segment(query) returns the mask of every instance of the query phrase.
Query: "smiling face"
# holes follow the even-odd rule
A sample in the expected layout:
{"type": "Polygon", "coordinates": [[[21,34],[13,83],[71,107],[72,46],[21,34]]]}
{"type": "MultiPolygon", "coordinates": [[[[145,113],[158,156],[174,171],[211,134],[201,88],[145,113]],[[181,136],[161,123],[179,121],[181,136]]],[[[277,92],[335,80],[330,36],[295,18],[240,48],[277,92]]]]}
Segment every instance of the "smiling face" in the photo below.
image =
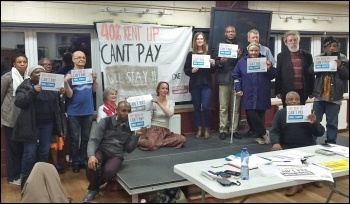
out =
{"type": "Polygon", "coordinates": [[[250,58],[258,58],[259,56],[260,51],[259,47],[255,46],[250,46],[252,47],[249,47],[248,53],[250,58]]]}
{"type": "Polygon", "coordinates": [[[110,103],[115,103],[117,99],[118,94],[117,91],[112,89],[112,91],[111,89],[107,97],[107,102],[110,103]]]}
{"type": "Polygon", "coordinates": [[[248,42],[251,43],[259,43],[259,34],[254,33],[250,33],[248,38],[248,42]]]}
{"type": "Polygon", "coordinates": [[[72,59],[75,67],[82,68],[85,66],[86,62],[86,57],[84,53],[80,51],[75,51],[77,52],[74,52],[72,57],[74,58],[72,59]]]}
{"type": "Polygon", "coordinates": [[[198,35],[196,39],[196,43],[198,47],[202,47],[204,44],[204,39],[203,35],[199,34],[201,35],[198,35]]]}
{"type": "Polygon", "coordinates": [[[169,85],[165,82],[163,82],[159,84],[157,90],[157,96],[161,96],[166,97],[164,96],[168,95],[169,91],[169,85]]]}
{"type": "Polygon", "coordinates": [[[44,67],[46,72],[49,73],[53,72],[52,71],[52,65],[50,60],[48,59],[43,59],[41,60],[40,61],[40,65],[44,67]]]}

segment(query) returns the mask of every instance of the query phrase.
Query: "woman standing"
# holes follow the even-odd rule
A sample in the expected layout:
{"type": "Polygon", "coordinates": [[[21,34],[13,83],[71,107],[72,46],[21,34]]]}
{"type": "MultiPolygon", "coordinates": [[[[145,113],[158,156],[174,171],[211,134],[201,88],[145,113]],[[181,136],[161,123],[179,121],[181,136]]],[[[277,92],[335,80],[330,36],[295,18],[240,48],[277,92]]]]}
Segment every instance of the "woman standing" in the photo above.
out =
{"type": "Polygon", "coordinates": [[[269,144],[270,142],[269,134],[264,125],[265,111],[271,107],[271,80],[275,78],[277,74],[276,69],[272,65],[270,61],[266,60],[267,68],[267,72],[259,72],[247,73],[247,62],[248,58],[254,58],[265,57],[260,54],[260,44],[253,42],[247,46],[248,53],[245,57],[240,59],[237,64],[235,68],[233,69],[232,76],[234,80],[234,87],[237,95],[242,97],[241,100],[241,107],[246,110],[247,118],[252,122],[253,128],[258,132],[256,140],[259,144],[269,144]]]}
{"type": "Polygon", "coordinates": [[[99,107],[98,112],[97,119],[97,123],[103,118],[107,117],[108,116],[115,115],[117,112],[117,107],[116,100],[117,102],[118,91],[115,89],[111,87],[107,87],[104,91],[103,94],[103,98],[104,104],[99,107]]]}
{"type": "Polygon", "coordinates": [[[193,36],[192,50],[188,54],[185,62],[184,69],[185,74],[190,77],[189,88],[191,95],[194,108],[194,112],[195,122],[198,129],[196,136],[200,138],[203,134],[203,127],[204,129],[204,137],[209,139],[210,135],[210,105],[212,90],[212,80],[211,76],[215,71],[215,60],[210,58],[210,68],[204,68],[192,67],[192,55],[195,54],[208,55],[207,43],[204,35],[202,32],[198,32],[193,36]]]}
{"type": "Polygon", "coordinates": [[[10,71],[1,76],[1,126],[4,127],[4,131],[6,144],[6,151],[7,173],[7,181],[15,185],[20,185],[21,183],[20,175],[21,167],[21,161],[23,150],[23,144],[12,140],[13,128],[18,117],[20,109],[14,105],[15,98],[15,94],[17,87],[21,84],[25,77],[25,72],[27,68],[28,64],[28,60],[26,56],[22,54],[18,54],[13,58],[12,63],[13,67],[10,71]]]}
{"type": "Polygon", "coordinates": [[[60,116],[59,101],[56,91],[51,91],[43,90],[39,83],[40,72],[45,72],[45,69],[41,65],[36,65],[28,70],[29,79],[25,79],[20,85],[16,91],[16,96],[15,105],[21,109],[20,113],[14,128],[13,140],[22,142],[24,146],[22,161],[21,172],[24,178],[28,177],[34,165],[37,161],[42,162],[48,162],[50,148],[54,126],[56,125],[58,131],[62,136],[61,120],[60,116]]]}
{"type": "Polygon", "coordinates": [[[186,138],[182,135],[173,133],[169,129],[169,119],[173,116],[174,112],[175,102],[166,98],[169,93],[169,84],[163,81],[158,83],[156,91],[158,98],[152,99],[153,103],[152,116],[151,127],[147,131],[147,132],[144,136],[140,138],[138,144],[140,149],[145,150],[154,150],[160,147],[170,147],[181,148],[186,141],[186,138]]]}

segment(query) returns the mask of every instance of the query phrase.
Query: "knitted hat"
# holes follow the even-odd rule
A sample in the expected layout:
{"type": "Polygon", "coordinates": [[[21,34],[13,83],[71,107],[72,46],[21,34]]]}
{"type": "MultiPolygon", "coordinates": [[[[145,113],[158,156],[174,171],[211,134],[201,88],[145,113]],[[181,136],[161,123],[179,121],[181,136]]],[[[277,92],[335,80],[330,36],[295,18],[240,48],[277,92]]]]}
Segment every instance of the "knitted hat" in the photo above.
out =
{"type": "Polygon", "coordinates": [[[33,72],[38,69],[40,69],[45,72],[45,71],[44,67],[43,67],[39,65],[36,65],[28,69],[28,76],[30,77],[33,72]]]}
{"type": "Polygon", "coordinates": [[[254,43],[250,43],[247,47],[248,52],[249,50],[249,48],[253,46],[255,46],[259,48],[260,51],[260,44],[258,43],[252,42],[254,43]]]}
{"type": "Polygon", "coordinates": [[[325,38],[323,42],[323,46],[325,47],[332,43],[336,42],[338,45],[339,43],[334,37],[330,36],[326,38],[325,38]]]}

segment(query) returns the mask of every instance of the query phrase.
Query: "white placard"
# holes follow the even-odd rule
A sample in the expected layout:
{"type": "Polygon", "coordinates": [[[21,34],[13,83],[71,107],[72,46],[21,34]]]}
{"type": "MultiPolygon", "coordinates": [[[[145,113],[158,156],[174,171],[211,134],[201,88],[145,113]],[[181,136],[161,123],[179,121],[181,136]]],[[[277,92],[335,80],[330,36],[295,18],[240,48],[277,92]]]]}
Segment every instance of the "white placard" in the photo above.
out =
{"type": "Polygon", "coordinates": [[[314,59],[314,72],[336,72],[337,70],[337,64],[335,60],[339,59],[336,57],[338,56],[315,56],[314,59]]]}
{"type": "Polygon", "coordinates": [[[71,70],[72,78],[72,85],[77,85],[84,84],[93,83],[92,73],[92,69],[81,69],[79,70],[71,70]]]}
{"type": "Polygon", "coordinates": [[[128,118],[130,129],[133,131],[138,130],[142,127],[150,127],[151,125],[151,111],[139,111],[137,112],[133,112],[128,114],[128,118]]]}
{"type": "Polygon", "coordinates": [[[309,106],[302,105],[298,105],[296,106],[286,106],[287,110],[287,123],[292,123],[305,122],[309,122],[309,119],[306,117],[311,114],[311,108],[313,107],[309,106]]]}
{"type": "Polygon", "coordinates": [[[41,72],[40,75],[39,85],[41,86],[42,90],[59,91],[63,84],[64,79],[64,75],[58,74],[49,73],[41,72]]]}
{"type": "Polygon", "coordinates": [[[247,58],[247,73],[263,72],[267,72],[267,63],[266,65],[267,60],[266,57],[262,57],[264,58],[247,58]]]}
{"type": "Polygon", "coordinates": [[[148,94],[149,95],[144,95],[131,97],[127,98],[127,102],[129,102],[131,106],[131,112],[145,111],[149,111],[152,109],[153,105],[152,99],[153,99],[152,95],[148,94]]]}
{"type": "Polygon", "coordinates": [[[210,55],[202,55],[192,54],[192,67],[205,68],[210,68],[210,55]]]}
{"type": "Polygon", "coordinates": [[[219,46],[218,57],[233,58],[237,58],[238,45],[236,44],[230,44],[220,43],[219,46]]]}

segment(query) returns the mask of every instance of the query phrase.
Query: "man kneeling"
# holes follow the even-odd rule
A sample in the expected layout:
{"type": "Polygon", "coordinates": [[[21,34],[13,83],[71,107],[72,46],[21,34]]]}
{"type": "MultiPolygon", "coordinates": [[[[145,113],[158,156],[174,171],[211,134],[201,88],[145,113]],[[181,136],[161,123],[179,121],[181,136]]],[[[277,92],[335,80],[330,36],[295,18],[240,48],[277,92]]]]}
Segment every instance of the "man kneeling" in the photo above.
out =
{"type": "Polygon", "coordinates": [[[89,202],[99,195],[99,187],[103,184],[115,178],[117,172],[121,166],[123,160],[124,152],[130,153],[137,147],[139,136],[143,135],[146,132],[147,128],[142,128],[134,133],[130,129],[128,121],[128,115],[131,111],[131,107],[129,103],[125,101],[120,101],[118,105],[117,115],[107,117],[100,120],[95,129],[90,136],[87,149],[88,161],[88,166],[87,173],[89,182],[88,191],[82,202],[89,202]]]}
{"type": "MultiPolygon", "coordinates": [[[[308,115],[309,123],[287,123],[287,112],[286,107],[278,111],[277,111],[274,117],[272,131],[271,129],[270,136],[272,146],[271,150],[276,151],[284,149],[295,148],[313,145],[316,145],[316,140],[315,142],[314,136],[320,137],[324,135],[325,129],[316,119],[316,115],[313,113],[308,115]]],[[[296,92],[292,91],[287,93],[285,102],[287,106],[300,105],[300,95],[296,92]]],[[[288,196],[293,196],[297,193],[301,192],[303,189],[302,185],[298,185],[289,188],[284,194],[288,196]]],[[[322,182],[316,182],[313,184],[317,187],[322,187],[322,182]]]]}

